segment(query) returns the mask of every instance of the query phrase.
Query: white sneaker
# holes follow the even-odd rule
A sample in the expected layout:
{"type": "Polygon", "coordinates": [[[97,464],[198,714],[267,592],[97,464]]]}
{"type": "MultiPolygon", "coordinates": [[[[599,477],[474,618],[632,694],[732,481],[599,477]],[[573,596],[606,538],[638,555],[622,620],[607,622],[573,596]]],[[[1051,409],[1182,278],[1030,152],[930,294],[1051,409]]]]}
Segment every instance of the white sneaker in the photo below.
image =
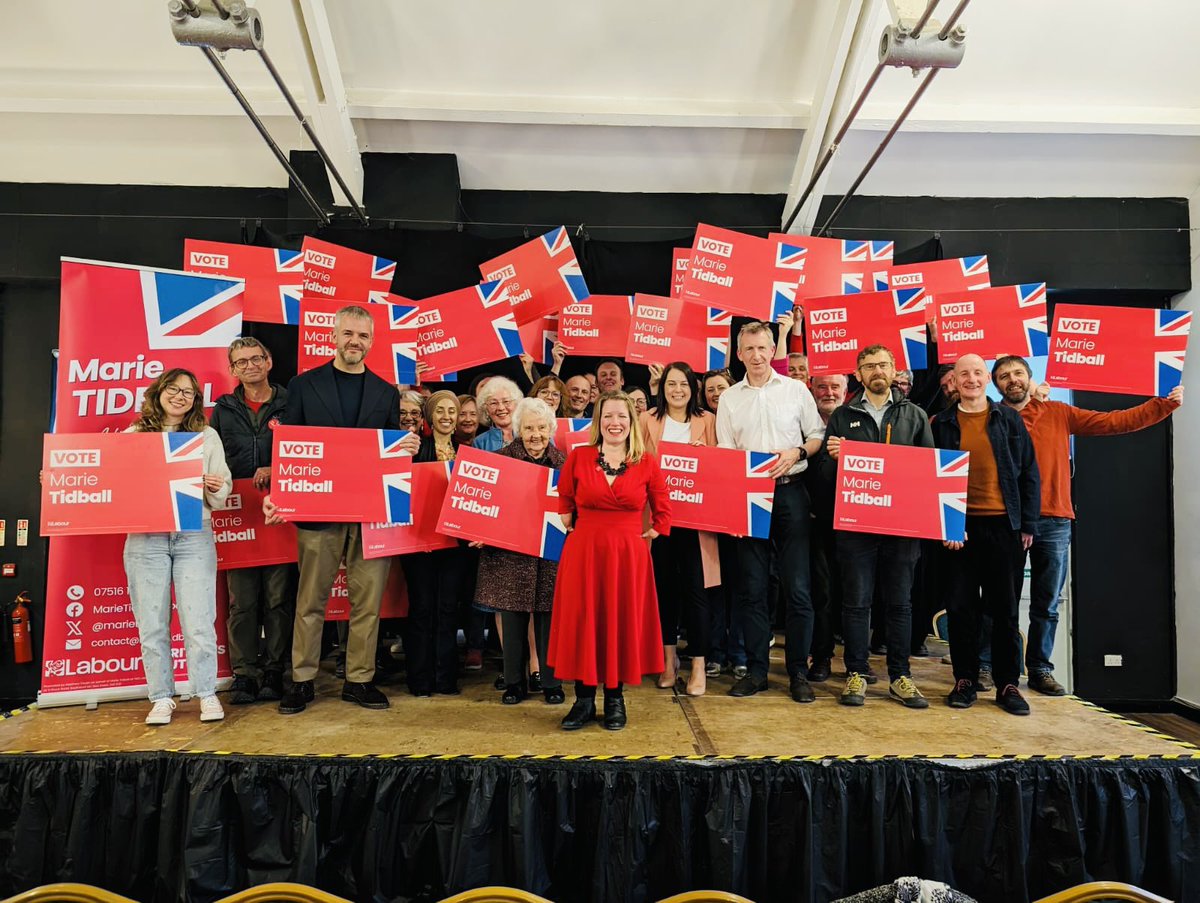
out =
{"type": "Polygon", "coordinates": [[[170,723],[172,718],[172,714],[176,707],[174,700],[170,698],[164,698],[155,701],[150,711],[144,720],[147,725],[166,725],[170,723]]]}
{"type": "Polygon", "coordinates": [[[221,704],[217,696],[213,695],[202,698],[200,704],[200,722],[218,721],[224,719],[224,712],[221,704]]]}

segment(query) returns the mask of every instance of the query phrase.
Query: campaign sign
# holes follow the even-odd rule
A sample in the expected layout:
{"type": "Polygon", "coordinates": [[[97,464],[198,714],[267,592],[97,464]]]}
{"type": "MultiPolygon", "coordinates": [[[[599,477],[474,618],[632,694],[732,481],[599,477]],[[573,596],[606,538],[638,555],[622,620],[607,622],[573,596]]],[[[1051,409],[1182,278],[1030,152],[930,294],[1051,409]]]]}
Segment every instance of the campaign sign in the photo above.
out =
{"type": "Polygon", "coordinates": [[[124,429],[137,417],[147,385],[165,372],[178,366],[192,371],[200,382],[206,408],[236,384],[229,371],[227,347],[242,331],[244,283],[240,280],[149,268],[62,258],[59,351],[54,432],[95,432],[124,429]]]}
{"type": "MultiPolygon", "coordinates": [[[[409,607],[407,589],[402,567],[396,562],[392,562],[382,596],[379,617],[384,618],[407,618],[409,607]]],[[[325,620],[336,622],[349,620],[350,604],[348,578],[343,565],[337,572],[326,607],[325,620]]]]}
{"type": "Polygon", "coordinates": [[[302,294],[304,278],[303,253],[299,251],[249,245],[186,239],[184,246],[184,269],[190,272],[227,276],[245,280],[244,307],[244,321],[296,325],[299,321],[299,300],[302,294]]]}
{"type": "Polygon", "coordinates": [[[334,299],[346,304],[355,303],[382,302],[390,291],[397,264],[393,261],[305,236],[302,243],[304,275],[302,298],[315,298],[334,299]]]}
{"type": "Polygon", "coordinates": [[[669,298],[661,296],[638,294],[634,296],[634,305],[624,355],[626,362],[645,364],[665,364],[683,360],[700,373],[727,366],[733,314],[724,310],[690,302],[683,298],[669,298]]]}
{"type": "Polygon", "coordinates": [[[933,296],[931,304],[937,310],[938,360],[939,364],[952,364],[965,354],[974,353],[989,361],[1008,354],[1017,354],[1025,357],[1046,355],[1047,351],[1046,283],[1032,283],[979,289],[974,291],[940,293],[933,296]]]}
{"type": "Polygon", "coordinates": [[[924,308],[927,302],[915,288],[808,299],[807,303],[809,368],[812,376],[853,372],[857,365],[857,356],[861,350],[876,344],[886,345],[895,357],[897,369],[922,369],[927,366],[926,347],[926,330],[924,308]]]}
{"type": "Polygon", "coordinates": [[[521,343],[524,350],[533,357],[535,361],[548,366],[553,364],[553,347],[558,341],[558,317],[543,317],[518,326],[521,343]]]}
{"type": "Polygon", "coordinates": [[[778,454],[666,442],[658,446],[659,463],[669,490],[672,526],[764,539],[769,539],[775,482],[767,475],[778,459],[778,454]]]}
{"type": "Polygon", "coordinates": [[[776,268],[776,243],[768,239],[707,225],[701,223],[697,228],[680,291],[680,297],[687,301],[717,308],[735,314],[770,322],[793,307],[799,271],[776,268]]]}
{"type": "MultiPolygon", "coordinates": [[[[364,361],[368,369],[395,385],[411,385],[416,383],[417,324],[420,311],[416,303],[401,296],[385,293],[388,302],[366,304],[362,307],[370,313],[374,326],[373,344],[364,361]]],[[[300,327],[298,331],[297,373],[302,373],[328,362],[337,353],[334,326],[336,312],[346,305],[341,301],[306,297],[300,301],[300,327]]]]}
{"type": "Polygon", "coordinates": [[[411,523],[411,457],[400,446],[408,431],[278,425],[273,431],[273,457],[270,495],[280,514],[290,521],[411,523]]]}
{"type": "MultiPolygon", "coordinates": [[[[932,296],[936,301],[943,293],[973,291],[990,287],[990,276],[987,256],[981,255],[968,257],[947,259],[890,267],[886,287],[893,290],[908,289],[918,290],[918,298],[922,300],[932,296]]],[[[933,323],[937,309],[932,303],[926,306],[926,322],[933,323]]]]}
{"type": "Polygon", "coordinates": [[[293,563],[298,560],[297,528],[291,523],[266,525],[262,508],[263,499],[268,492],[255,487],[253,479],[233,480],[233,487],[223,508],[211,511],[211,522],[216,548],[218,570],[293,563]]]}
{"type": "Polygon", "coordinates": [[[544,466],[468,447],[460,447],[442,509],[438,531],[451,536],[549,560],[558,560],[567,534],[559,513],[558,471],[544,466]]]}
{"type": "Polygon", "coordinates": [[[1060,304],[1056,307],[1045,380],[1053,387],[1163,397],[1181,382],[1192,315],[1191,311],[1060,304]]]}
{"type": "Polygon", "coordinates": [[[203,529],[203,434],[178,432],[146,433],[46,434],[44,440],[41,521],[41,536],[53,536],[119,533],[195,532],[203,529]]]}
{"type": "Polygon", "coordinates": [[[807,298],[887,290],[887,273],[893,259],[894,243],[889,240],[848,240],[779,233],[773,233],[768,236],[775,249],[776,281],[784,285],[791,283],[793,304],[803,303],[807,298]]]}
{"type": "Polygon", "coordinates": [[[479,266],[484,283],[499,283],[508,302],[512,307],[518,324],[525,324],[543,317],[555,315],[565,306],[586,299],[590,294],[565,227],[561,226],[479,266]]]}
{"type": "Polygon", "coordinates": [[[452,462],[413,463],[412,472],[412,523],[407,525],[395,524],[367,523],[362,524],[363,557],[367,559],[456,547],[457,541],[453,538],[436,532],[445,495],[449,484],[452,462]]]}
{"type": "Polygon", "coordinates": [[[682,293],[684,280],[688,272],[691,253],[691,248],[675,248],[673,254],[671,283],[669,295],[673,297],[681,297],[682,293]]]}
{"type": "Polygon", "coordinates": [[[633,295],[602,295],[592,294],[585,300],[567,305],[560,310],[558,330],[559,338],[570,354],[577,356],[623,357],[627,346],[633,306],[633,295]]]}
{"type": "Polygon", "coordinates": [[[964,542],[969,452],[847,440],[840,444],[835,501],[834,527],[841,530],[957,542],[964,542]]]}
{"type": "MultiPolygon", "coordinates": [[[[129,578],[123,566],[124,535],[59,536],[50,541],[42,654],[42,678],[37,700],[40,707],[126,699],[145,699],[147,691],[138,631],[129,596],[129,578]]],[[[216,585],[216,608],[215,617],[218,688],[226,687],[231,676],[226,637],[228,602],[225,579],[212,575],[216,585]]],[[[177,614],[172,603],[170,615],[171,659],[177,692],[190,692],[185,648],[177,614]]]]}
{"type": "Polygon", "coordinates": [[[419,359],[431,368],[422,378],[431,381],[449,379],[459,370],[524,353],[521,336],[502,283],[488,282],[418,301],[420,312],[417,319],[417,354],[419,359]]]}
{"type": "Polygon", "coordinates": [[[575,448],[590,443],[590,430],[592,422],[592,418],[557,418],[555,433],[552,441],[563,453],[568,453],[575,448]]]}

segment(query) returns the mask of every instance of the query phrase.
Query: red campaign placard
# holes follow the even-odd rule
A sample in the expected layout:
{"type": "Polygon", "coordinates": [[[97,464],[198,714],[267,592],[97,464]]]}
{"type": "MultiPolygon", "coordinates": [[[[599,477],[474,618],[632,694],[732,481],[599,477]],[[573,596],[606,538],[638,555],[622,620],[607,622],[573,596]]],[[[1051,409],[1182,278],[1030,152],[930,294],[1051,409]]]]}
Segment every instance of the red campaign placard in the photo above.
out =
{"type": "Polygon", "coordinates": [[[964,541],[969,452],[843,440],[840,447],[835,500],[834,527],[839,530],[959,542],[964,541]]]}
{"type": "Polygon", "coordinates": [[[1056,306],[1045,381],[1055,387],[1136,395],[1165,396],[1181,382],[1192,315],[1190,311],[1060,304],[1056,306]]]}
{"type": "Polygon", "coordinates": [[[682,297],[683,285],[688,271],[691,254],[691,248],[675,248],[673,254],[671,285],[669,293],[671,297],[682,297]]]}
{"type": "Polygon", "coordinates": [[[304,274],[302,298],[320,298],[337,300],[343,304],[381,302],[385,300],[384,296],[390,292],[396,266],[394,261],[305,236],[302,243],[304,274]]]}
{"type": "Polygon", "coordinates": [[[675,361],[685,361],[699,373],[727,366],[730,343],[732,316],[729,312],[690,302],[683,298],[636,294],[634,298],[634,311],[631,317],[627,343],[624,353],[625,360],[630,363],[665,365],[675,361]]]}
{"type": "Polygon", "coordinates": [[[558,339],[558,317],[544,317],[529,322],[518,327],[522,348],[538,362],[545,365],[553,365],[553,348],[558,339]]]}
{"type": "Polygon", "coordinates": [[[468,447],[460,447],[440,517],[438,532],[470,541],[480,541],[491,546],[551,560],[559,560],[566,533],[559,512],[558,471],[544,466],[468,447]]]}
{"type": "Polygon", "coordinates": [[[436,532],[445,495],[447,491],[452,467],[451,462],[414,463],[412,470],[412,523],[408,525],[369,523],[362,524],[363,557],[369,559],[456,547],[457,541],[453,538],[436,532]]]}
{"type": "Polygon", "coordinates": [[[227,347],[242,332],[243,281],[151,268],[62,258],[58,375],[53,432],[62,433],[122,430],[136,419],[146,387],[157,377],[176,366],[188,369],[199,378],[207,408],[237,383],[229,373],[227,347]]]}
{"type": "Polygon", "coordinates": [[[777,280],[783,284],[792,283],[792,300],[798,304],[809,298],[887,290],[887,272],[893,262],[894,244],[891,240],[848,240],[779,233],[772,233],[768,238],[774,243],[777,280]]]}
{"type": "Polygon", "coordinates": [[[408,431],[296,426],[279,425],[273,431],[273,459],[270,497],[282,516],[290,521],[411,523],[411,456],[399,447],[408,431]]]}
{"type": "Polygon", "coordinates": [[[1047,354],[1046,286],[1043,282],[980,289],[968,292],[950,292],[934,295],[930,306],[936,308],[935,322],[938,336],[938,363],[952,364],[965,354],[974,353],[989,361],[1008,354],[1016,354],[1024,357],[1041,356],[1047,354]]]}
{"type": "Polygon", "coordinates": [[[768,239],[707,225],[701,223],[697,228],[693,245],[688,254],[688,268],[682,279],[680,297],[689,302],[703,304],[736,314],[770,322],[793,306],[799,271],[778,269],[776,259],[777,243],[768,239]]]}
{"type": "Polygon", "coordinates": [[[244,321],[295,325],[299,323],[299,304],[304,282],[303,252],[299,251],[249,245],[184,239],[184,269],[193,272],[245,279],[244,310],[244,321]]]}
{"type": "Polygon", "coordinates": [[[566,454],[575,448],[590,443],[590,430],[592,422],[592,418],[556,418],[556,428],[553,440],[555,446],[566,454]]]}
{"type": "Polygon", "coordinates": [[[875,344],[885,344],[895,357],[897,369],[922,369],[927,366],[925,313],[927,299],[919,297],[917,288],[810,299],[807,301],[809,370],[812,376],[855,372],[859,351],[875,344]]]}
{"type": "Polygon", "coordinates": [[[41,520],[41,536],[178,532],[195,532],[203,529],[203,433],[150,433],[47,434],[44,438],[41,520]]]}
{"type": "Polygon", "coordinates": [[[420,310],[417,320],[417,356],[431,368],[422,378],[431,381],[452,378],[458,370],[524,353],[521,336],[502,283],[489,282],[418,301],[420,310]]]}
{"type": "MultiPolygon", "coordinates": [[[[142,663],[139,634],[130,603],[127,578],[123,563],[124,535],[62,536],[50,541],[41,681],[37,704],[42,707],[124,699],[145,699],[147,689],[142,663]]],[[[224,578],[213,574],[216,588],[217,681],[226,683],[231,676],[226,639],[228,601],[224,578]]],[[[173,608],[170,631],[176,691],[185,691],[188,677],[185,649],[177,615],[173,608]]]]}
{"type": "MultiPolygon", "coordinates": [[[[887,287],[893,290],[904,289],[919,289],[922,293],[920,297],[931,296],[938,298],[942,293],[971,291],[991,287],[987,255],[938,260],[888,267],[887,287]]],[[[934,312],[930,306],[929,315],[934,312]]]]}
{"type": "Polygon", "coordinates": [[[694,446],[682,443],[663,442],[658,447],[659,460],[670,494],[673,526],[765,539],[769,538],[775,483],[768,475],[778,458],[776,454],[716,447],[694,446]]]}
{"type": "Polygon", "coordinates": [[[558,335],[568,352],[575,356],[620,357],[624,355],[628,341],[633,304],[633,295],[599,295],[593,294],[583,301],[565,306],[560,312],[558,335]]]}
{"type": "MultiPolygon", "coordinates": [[[[365,359],[366,366],[387,381],[397,385],[411,385],[416,383],[416,356],[419,309],[415,302],[397,295],[386,294],[388,301],[363,305],[371,315],[374,326],[374,336],[372,346],[365,359]]],[[[334,324],[336,312],[346,305],[342,301],[305,297],[300,303],[300,327],[298,331],[297,372],[302,373],[328,362],[335,356],[336,346],[334,324]]]]}
{"type": "Polygon", "coordinates": [[[222,570],[297,562],[297,528],[292,524],[265,525],[261,502],[268,492],[256,488],[252,479],[233,480],[233,488],[222,509],[213,510],[211,515],[217,558],[217,569],[222,570]]]}
{"type": "Polygon", "coordinates": [[[566,305],[584,300],[590,294],[565,227],[561,226],[479,266],[483,282],[499,282],[515,314],[516,322],[522,325],[546,316],[555,315],[566,305]]]}
{"type": "MultiPolygon", "coordinates": [[[[381,600],[380,618],[407,618],[409,608],[407,590],[402,568],[398,562],[393,562],[388,577],[381,600]]],[[[325,613],[326,620],[335,622],[349,620],[349,592],[346,572],[343,565],[337,572],[325,613]]]]}

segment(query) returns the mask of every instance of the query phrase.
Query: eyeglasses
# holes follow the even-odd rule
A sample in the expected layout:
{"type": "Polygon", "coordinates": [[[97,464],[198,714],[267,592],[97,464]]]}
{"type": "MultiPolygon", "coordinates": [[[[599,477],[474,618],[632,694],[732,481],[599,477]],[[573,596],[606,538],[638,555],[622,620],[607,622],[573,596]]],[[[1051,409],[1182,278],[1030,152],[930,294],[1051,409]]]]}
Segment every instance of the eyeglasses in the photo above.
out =
{"type": "Polygon", "coordinates": [[[163,393],[172,398],[180,396],[189,401],[195,397],[196,393],[192,388],[183,388],[173,385],[169,385],[163,388],[163,393]]]}
{"type": "Polygon", "coordinates": [[[889,361],[882,361],[884,362],[870,363],[863,363],[859,365],[861,370],[865,372],[885,371],[894,367],[893,363],[889,361]]]}
{"type": "Polygon", "coordinates": [[[421,412],[417,411],[401,411],[398,418],[402,421],[419,421],[422,417],[421,412]]]}
{"type": "Polygon", "coordinates": [[[514,408],[516,404],[512,399],[501,399],[493,398],[488,401],[486,406],[489,408],[514,408]]]}
{"type": "Polygon", "coordinates": [[[559,391],[547,389],[543,389],[538,394],[540,398],[553,398],[560,401],[562,396],[559,391]]]}
{"type": "Polygon", "coordinates": [[[267,361],[267,357],[259,353],[248,358],[233,361],[231,366],[234,370],[241,371],[250,366],[256,367],[260,367],[267,361]]]}

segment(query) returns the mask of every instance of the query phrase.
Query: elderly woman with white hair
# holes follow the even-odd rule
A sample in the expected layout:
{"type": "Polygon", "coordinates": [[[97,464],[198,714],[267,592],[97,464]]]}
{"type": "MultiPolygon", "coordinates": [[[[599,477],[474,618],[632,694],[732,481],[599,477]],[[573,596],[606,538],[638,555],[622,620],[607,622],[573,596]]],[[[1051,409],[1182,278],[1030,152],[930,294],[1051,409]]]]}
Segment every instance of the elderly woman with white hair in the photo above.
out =
{"type": "MultiPolygon", "coordinates": [[[[501,701],[505,704],[517,704],[529,694],[526,678],[529,624],[532,617],[535,646],[541,665],[541,688],[547,704],[561,704],[565,698],[560,683],[546,663],[546,655],[558,563],[537,557],[483,546],[478,569],[476,601],[495,610],[502,626],[505,691],[501,701]]],[[[557,470],[565,462],[565,454],[551,443],[556,422],[554,411],[540,398],[523,398],[518,404],[512,417],[515,438],[497,453],[557,470]]]]}
{"type": "Polygon", "coordinates": [[[498,451],[514,440],[513,415],[518,403],[522,398],[523,394],[515,382],[504,377],[492,377],[481,385],[477,397],[478,409],[486,414],[493,427],[475,437],[473,447],[487,451],[498,451]]]}

